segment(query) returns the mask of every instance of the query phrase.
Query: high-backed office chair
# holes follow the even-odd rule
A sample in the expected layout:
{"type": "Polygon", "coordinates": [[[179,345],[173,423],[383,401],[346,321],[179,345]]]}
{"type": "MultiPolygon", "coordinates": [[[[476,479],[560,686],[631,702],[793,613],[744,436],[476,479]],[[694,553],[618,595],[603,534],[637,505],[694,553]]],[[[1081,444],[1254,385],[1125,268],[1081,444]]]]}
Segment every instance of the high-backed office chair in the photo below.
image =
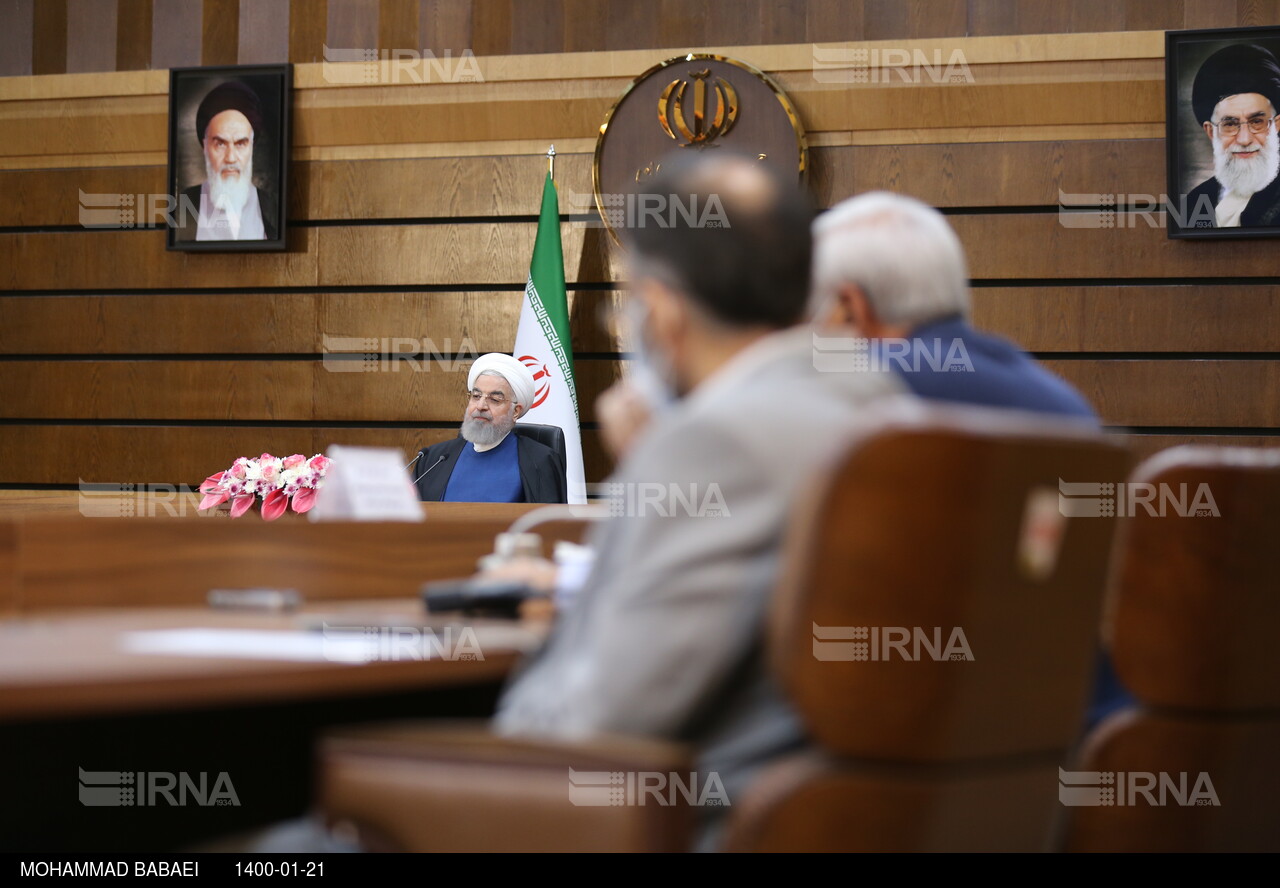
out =
{"type": "Polygon", "coordinates": [[[1280,851],[1280,647],[1275,636],[1280,623],[1280,449],[1178,447],[1144,461],[1130,480],[1151,488],[1130,487],[1129,495],[1154,493],[1151,511],[1140,501],[1126,508],[1120,524],[1116,579],[1108,599],[1112,654],[1118,675],[1139,703],[1104,720],[1087,738],[1075,770],[1063,773],[1063,798],[1069,815],[1064,846],[1071,851],[1280,851]]]}
{"type": "Polygon", "coordinates": [[[1113,519],[1064,517],[1058,497],[1060,480],[1120,479],[1128,468],[1129,454],[1116,442],[1064,429],[1052,432],[992,413],[957,414],[955,419],[914,428],[890,429],[850,453],[798,514],[769,631],[773,662],[814,741],[812,749],[772,765],[733,814],[726,843],[729,850],[788,851],[850,851],[1047,850],[1051,844],[1057,809],[1057,770],[1080,731],[1093,668],[1100,612],[1113,536],[1113,519]]]}
{"type": "MultiPolygon", "coordinates": [[[[849,446],[834,465],[820,469],[791,521],[785,576],[768,629],[773,661],[814,739],[813,749],[774,763],[731,809],[726,847],[737,850],[862,849],[1044,849],[1057,807],[1057,770],[1079,730],[1090,679],[1113,524],[1109,518],[1064,519],[1058,505],[1058,480],[1122,479],[1129,461],[1123,446],[1072,425],[1045,431],[1009,414],[922,411],[849,446]],[[905,628],[912,660],[886,645],[905,628]],[[973,659],[948,659],[965,650],[973,659]]],[[[676,807],[583,808],[572,805],[568,770],[595,760],[600,771],[678,771],[689,762],[684,750],[659,744],[553,744],[494,738],[483,729],[418,725],[345,731],[330,736],[321,748],[320,797],[325,813],[395,847],[414,849],[668,850],[691,847],[692,812],[676,807]]]]}
{"type": "Polygon", "coordinates": [[[550,448],[559,455],[562,461],[567,459],[564,431],[560,426],[532,423],[517,422],[514,427],[515,434],[530,438],[550,448]]]}

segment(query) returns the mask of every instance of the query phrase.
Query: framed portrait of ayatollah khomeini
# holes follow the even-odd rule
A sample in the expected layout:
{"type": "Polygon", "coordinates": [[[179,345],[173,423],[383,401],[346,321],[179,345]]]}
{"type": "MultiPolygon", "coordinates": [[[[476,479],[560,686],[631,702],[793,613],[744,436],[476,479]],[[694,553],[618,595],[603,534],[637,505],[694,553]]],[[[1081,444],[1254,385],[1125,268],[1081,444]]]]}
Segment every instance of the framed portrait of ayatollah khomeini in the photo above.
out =
{"type": "Polygon", "coordinates": [[[167,249],[194,251],[277,251],[285,249],[288,153],[290,142],[289,111],[293,69],[289,64],[172,69],[170,75],[168,138],[168,194],[172,202],[168,223],[167,249]]]}
{"type": "Polygon", "coordinates": [[[1167,217],[1169,238],[1236,238],[1280,235],[1280,27],[1166,32],[1166,87],[1167,217]]]}

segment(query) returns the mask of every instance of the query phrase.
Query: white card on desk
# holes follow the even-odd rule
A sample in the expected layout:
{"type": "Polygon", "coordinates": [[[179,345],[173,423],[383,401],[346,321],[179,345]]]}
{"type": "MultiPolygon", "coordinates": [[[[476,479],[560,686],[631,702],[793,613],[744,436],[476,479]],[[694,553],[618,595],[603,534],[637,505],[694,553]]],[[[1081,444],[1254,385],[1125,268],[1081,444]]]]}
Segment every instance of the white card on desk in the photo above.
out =
{"type": "Polygon", "coordinates": [[[308,515],[312,521],[342,520],[353,521],[424,521],[424,515],[414,486],[403,464],[403,455],[397,449],[332,445],[327,452],[332,461],[323,486],[318,492],[315,505],[308,515]]]}

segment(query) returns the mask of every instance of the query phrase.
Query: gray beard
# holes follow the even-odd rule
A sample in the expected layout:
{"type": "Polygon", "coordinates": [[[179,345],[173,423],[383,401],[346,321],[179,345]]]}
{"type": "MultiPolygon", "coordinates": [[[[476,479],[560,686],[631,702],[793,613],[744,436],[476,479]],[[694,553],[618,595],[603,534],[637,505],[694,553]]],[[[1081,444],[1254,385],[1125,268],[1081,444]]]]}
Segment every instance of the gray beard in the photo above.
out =
{"type": "Polygon", "coordinates": [[[1262,145],[1260,162],[1240,161],[1220,145],[1217,139],[1213,139],[1214,164],[1215,176],[1226,191],[1242,195],[1250,195],[1263,189],[1274,180],[1280,167],[1280,134],[1271,131],[1262,145]]]}
{"type": "Polygon", "coordinates": [[[205,162],[210,202],[217,208],[238,216],[248,201],[249,191],[252,186],[252,159],[247,160],[241,167],[239,176],[233,178],[225,179],[215,174],[212,166],[207,157],[205,162]]]}
{"type": "Polygon", "coordinates": [[[461,436],[467,441],[475,445],[486,447],[499,443],[511,430],[514,426],[514,420],[487,422],[477,419],[464,419],[461,428],[461,436]]]}

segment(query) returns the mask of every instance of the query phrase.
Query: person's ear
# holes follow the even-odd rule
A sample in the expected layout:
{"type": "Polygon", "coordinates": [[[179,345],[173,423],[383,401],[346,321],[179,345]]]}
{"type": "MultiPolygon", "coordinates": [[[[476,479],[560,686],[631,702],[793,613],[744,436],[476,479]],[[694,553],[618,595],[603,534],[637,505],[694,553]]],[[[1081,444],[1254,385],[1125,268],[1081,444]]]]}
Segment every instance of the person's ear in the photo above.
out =
{"type": "Polygon", "coordinates": [[[645,301],[648,318],[648,336],[655,345],[670,351],[682,338],[688,322],[688,310],[682,299],[674,290],[656,281],[651,281],[641,290],[640,297],[645,301]]]}
{"type": "Polygon", "coordinates": [[[524,413],[524,409],[523,405],[517,403],[513,405],[513,418],[518,419],[524,413]]]}
{"type": "Polygon", "coordinates": [[[858,285],[847,284],[840,291],[839,298],[845,318],[845,323],[852,327],[864,337],[873,338],[880,326],[878,317],[865,292],[858,285]]]}
{"type": "Polygon", "coordinates": [[[1207,122],[1202,122],[1202,126],[1206,135],[1210,140],[1212,142],[1214,138],[1214,129],[1211,123],[1207,122]]]}

